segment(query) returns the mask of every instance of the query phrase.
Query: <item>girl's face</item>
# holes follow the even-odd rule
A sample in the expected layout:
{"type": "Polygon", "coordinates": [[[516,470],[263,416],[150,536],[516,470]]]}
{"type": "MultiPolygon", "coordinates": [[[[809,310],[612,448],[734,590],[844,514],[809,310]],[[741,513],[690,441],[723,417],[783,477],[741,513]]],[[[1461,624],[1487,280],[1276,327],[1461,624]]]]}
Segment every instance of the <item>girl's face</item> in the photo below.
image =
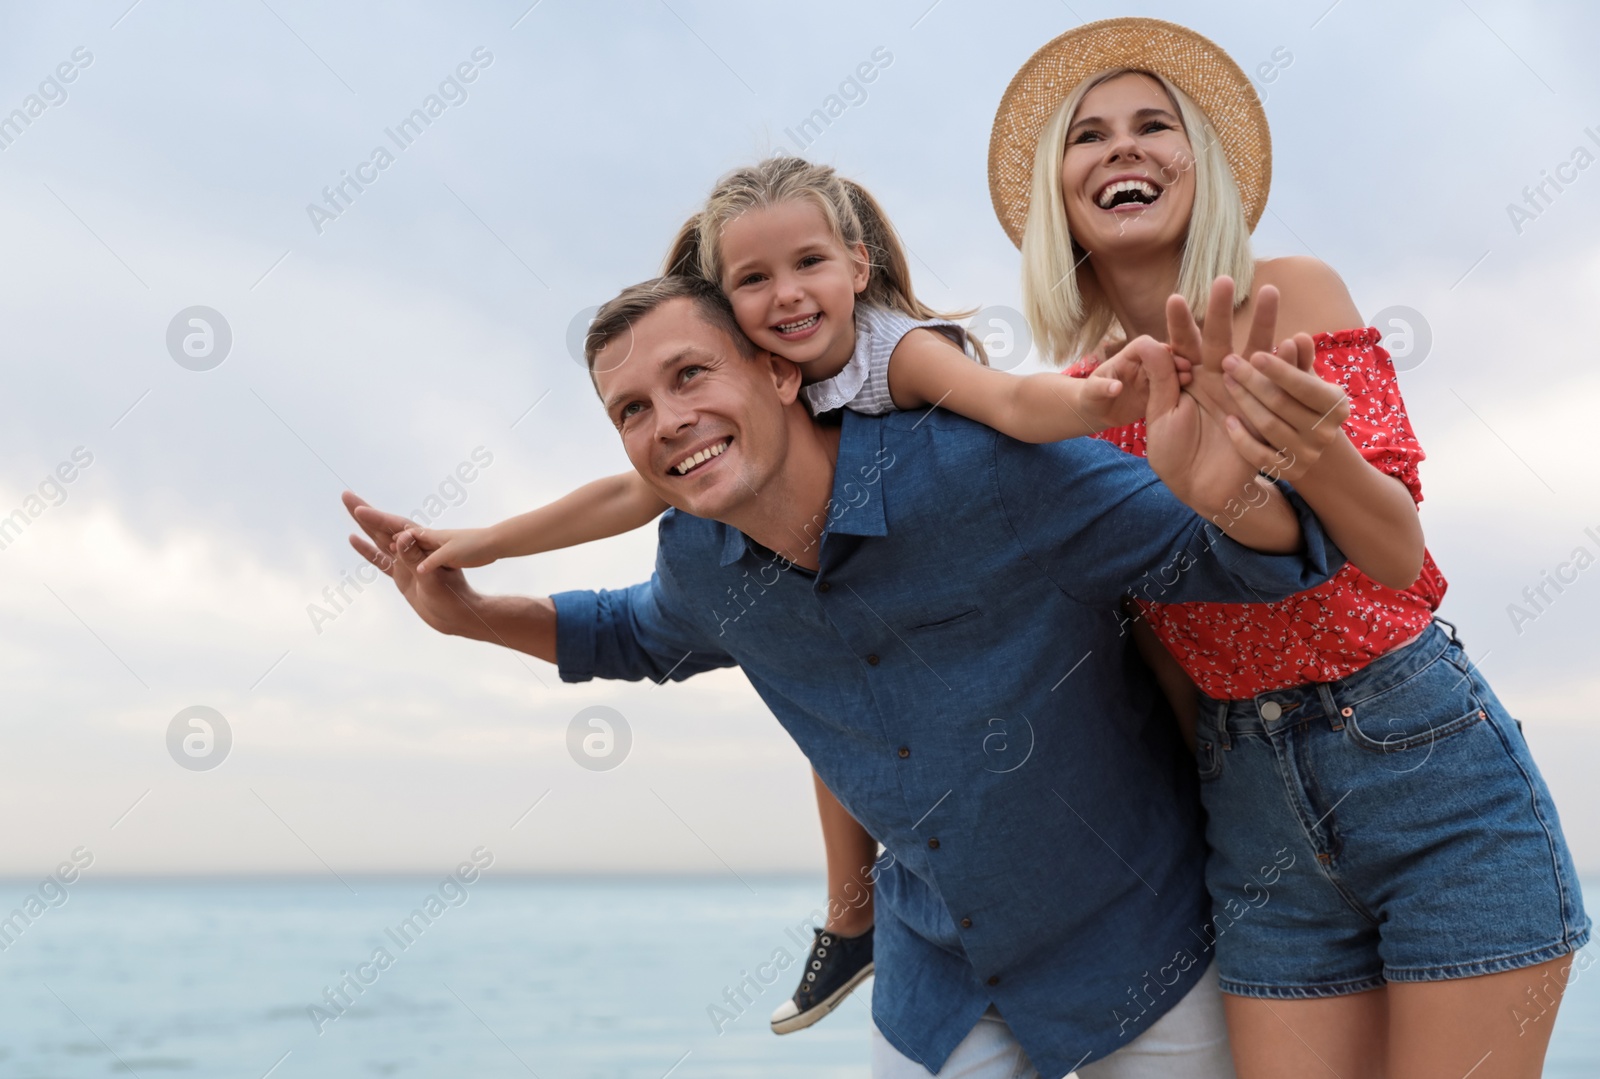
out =
{"type": "Polygon", "coordinates": [[[853,314],[856,294],[866,287],[869,271],[865,249],[858,244],[854,254],[840,243],[820,209],[808,199],[793,199],[774,206],[750,210],[728,222],[720,233],[720,252],[723,269],[720,286],[730,300],[738,324],[757,346],[802,366],[823,359],[842,368],[856,347],[853,314]]]}
{"type": "Polygon", "coordinates": [[[1174,104],[1158,81],[1146,75],[1128,72],[1099,84],[1085,95],[1067,132],[1061,171],[1062,192],[1069,228],[1075,241],[1098,258],[1122,252],[1145,252],[1162,247],[1180,248],[1187,233],[1195,195],[1193,150],[1174,104]]]}

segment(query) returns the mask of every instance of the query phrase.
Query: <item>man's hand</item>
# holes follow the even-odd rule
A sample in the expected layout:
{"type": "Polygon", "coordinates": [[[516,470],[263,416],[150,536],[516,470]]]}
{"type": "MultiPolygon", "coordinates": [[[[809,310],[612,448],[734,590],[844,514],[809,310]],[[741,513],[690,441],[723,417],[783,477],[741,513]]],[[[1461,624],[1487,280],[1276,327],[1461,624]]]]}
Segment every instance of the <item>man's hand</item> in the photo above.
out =
{"type": "Polygon", "coordinates": [[[394,580],[401,594],[426,624],[442,633],[486,639],[485,625],[475,609],[481,597],[470,588],[460,570],[444,567],[419,575],[417,568],[424,558],[424,551],[414,540],[396,545],[396,536],[417,527],[414,522],[398,515],[377,510],[350,491],[345,491],[340,498],[367,538],[351,534],[350,543],[357,552],[394,580]]]}
{"type": "Polygon", "coordinates": [[[1163,344],[1145,336],[1132,343],[1150,378],[1149,404],[1146,416],[1147,458],[1152,468],[1174,494],[1241,544],[1262,551],[1277,553],[1296,551],[1302,542],[1297,519],[1281,493],[1270,483],[1259,479],[1256,468],[1240,455],[1222,421],[1203,407],[1191,388],[1180,392],[1174,359],[1163,344]]]}

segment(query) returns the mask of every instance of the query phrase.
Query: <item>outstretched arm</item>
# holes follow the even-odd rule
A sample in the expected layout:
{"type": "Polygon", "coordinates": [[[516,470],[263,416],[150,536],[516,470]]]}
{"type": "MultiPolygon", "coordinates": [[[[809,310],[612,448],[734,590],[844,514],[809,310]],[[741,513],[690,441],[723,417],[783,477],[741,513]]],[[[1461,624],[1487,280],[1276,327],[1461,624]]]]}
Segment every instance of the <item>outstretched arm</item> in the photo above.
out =
{"type": "Polygon", "coordinates": [[[399,591],[425,623],[440,632],[499,644],[556,663],[556,607],[549,598],[483,596],[472,589],[460,570],[446,567],[424,575],[416,572],[423,555],[414,540],[397,544],[397,537],[414,525],[404,517],[375,509],[348,490],[342,494],[343,503],[366,535],[350,535],[351,547],[396,582],[399,591]]]}
{"type": "MultiPolygon", "coordinates": [[[[1138,363],[1114,359],[1101,365],[1090,378],[1065,378],[1057,374],[1015,375],[978,364],[938,333],[920,328],[907,333],[892,352],[889,369],[889,386],[895,406],[901,410],[938,406],[986,425],[1021,442],[1044,443],[1082,436],[1135,421],[1145,414],[1147,385],[1138,363]]],[[[1188,379],[1188,360],[1177,361],[1179,381],[1188,379]]]]}
{"type": "Polygon", "coordinates": [[[545,506],[481,529],[432,529],[411,525],[400,535],[419,540],[426,555],[418,564],[417,572],[427,574],[441,567],[464,568],[484,565],[502,558],[537,554],[607,538],[644,526],[661,514],[668,507],[634,470],[591,482],[545,506]]]}

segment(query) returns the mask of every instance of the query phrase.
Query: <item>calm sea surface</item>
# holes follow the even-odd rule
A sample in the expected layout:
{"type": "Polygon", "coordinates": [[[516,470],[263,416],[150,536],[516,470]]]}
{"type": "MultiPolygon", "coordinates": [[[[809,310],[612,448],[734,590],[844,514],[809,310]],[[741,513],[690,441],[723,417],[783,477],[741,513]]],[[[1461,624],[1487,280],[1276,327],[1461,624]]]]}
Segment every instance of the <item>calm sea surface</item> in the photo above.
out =
{"type": "MultiPolygon", "coordinates": [[[[866,1077],[869,1034],[866,986],[816,1028],[779,1038],[769,1033],[766,1016],[791,993],[809,936],[792,931],[823,896],[821,879],[553,879],[493,877],[493,870],[463,893],[441,894],[439,880],[351,878],[354,895],[336,880],[79,881],[63,906],[48,908],[0,953],[0,1076],[30,1079],[179,1074],[240,1079],[384,1076],[692,1079],[696,1077],[866,1077]],[[777,975],[746,1007],[724,991],[764,971],[777,975]],[[372,983],[347,992],[342,1010],[324,997],[346,974],[372,983]],[[432,924],[402,922],[436,896],[432,924]]],[[[1573,986],[1561,1011],[1547,1075],[1577,1079],[1600,1075],[1600,955],[1591,954],[1592,967],[1573,986]]],[[[36,887],[27,880],[0,880],[0,913],[22,903],[36,887]]]]}

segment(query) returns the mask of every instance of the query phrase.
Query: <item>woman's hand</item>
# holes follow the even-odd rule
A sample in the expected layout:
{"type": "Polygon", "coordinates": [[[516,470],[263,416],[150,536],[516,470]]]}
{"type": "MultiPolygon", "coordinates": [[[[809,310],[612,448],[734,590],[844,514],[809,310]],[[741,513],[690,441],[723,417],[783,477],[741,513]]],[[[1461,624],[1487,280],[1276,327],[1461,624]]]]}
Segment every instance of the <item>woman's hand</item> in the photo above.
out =
{"type": "MultiPolygon", "coordinates": [[[[1209,296],[1203,332],[1183,296],[1175,294],[1167,301],[1168,341],[1174,354],[1189,360],[1193,366],[1194,381],[1188,388],[1212,416],[1238,415],[1238,408],[1224,382],[1223,360],[1234,353],[1233,343],[1234,283],[1230,277],[1222,276],[1214,280],[1209,296]]],[[[1280,294],[1271,286],[1264,286],[1257,291],[1245,351],[1246,355],[1272,351],[1280,294]]],[[[1245,418],[1246,429],[1254,436],[1260,435],[1245,418]]]]}
{"type": "Polygon", "coordinates": [[[1246,360],[1232,355],[1223,359],[1224,381],[1240,415],[1227,417],[1226,425],[1236,450],[1246,460],[1275,479],[1282,478],[1297,484],[1311,471],[1335,442],[1345,438],[1340,426],[1350,413],[1349,399],[1340,387],[1322,380],[1313,370],[1315,347],[1311,335],[1303,333],[1281,343],[1275,353],[1255,352],[1246,360]]]}

